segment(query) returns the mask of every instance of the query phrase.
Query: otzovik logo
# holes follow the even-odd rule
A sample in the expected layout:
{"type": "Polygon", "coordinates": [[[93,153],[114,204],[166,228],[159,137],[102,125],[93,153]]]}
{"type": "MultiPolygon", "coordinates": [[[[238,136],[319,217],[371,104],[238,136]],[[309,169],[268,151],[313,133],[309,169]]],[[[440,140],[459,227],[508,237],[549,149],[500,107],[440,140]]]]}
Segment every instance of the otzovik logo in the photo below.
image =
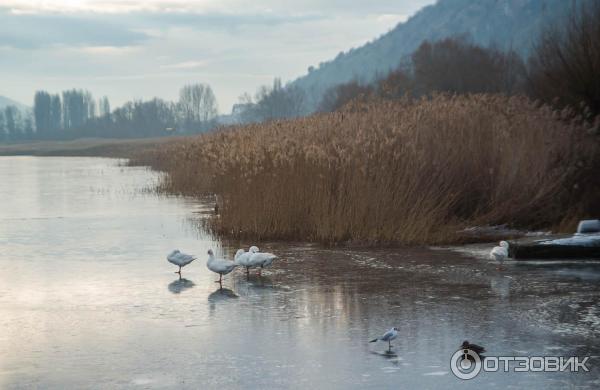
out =
{"type": "Polygon", "coordinates": [[[488,372],[496,372],[501,371],[508,372],[512,371],[517,372],[577,372],[582,371],[589,372],[589,368],[587,364],[589,357],[579,358],[581,357],[543,356],[481,356],[471,349],[460,349],[453,354],[450,362],[451,370],[456,377],[463,380],[467,380],[475,378],[482,370],[488,372]]]}
{"type": "Polygon", "coordinates": [[[451,359],[451,369],[454,375],[461,379],[466,380],[471,379],[478,375],[482,367],[481,357],[475,352],[469,349],[460,349],[454,353],[451,359]]]}

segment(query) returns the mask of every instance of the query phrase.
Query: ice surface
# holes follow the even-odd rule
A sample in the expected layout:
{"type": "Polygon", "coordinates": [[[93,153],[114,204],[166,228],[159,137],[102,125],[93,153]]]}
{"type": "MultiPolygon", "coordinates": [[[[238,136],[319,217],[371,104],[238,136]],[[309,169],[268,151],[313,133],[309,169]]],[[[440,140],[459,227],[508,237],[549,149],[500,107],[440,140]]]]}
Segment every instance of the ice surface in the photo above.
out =
{"type": "Polygon", "coordinates": [[[474,381],[461,382],[449,372],[450,358],[464,339],[484,345],[491,354],[559,354],[600,355],[597,335],[600,329],[598,265],[545,265],[508,263],[503,273],[485,259],[441,249],[414,248],[369,250],[325,248],[315,245],[259,242],[260,247],[281,257],[261,278],[238,270],[225,277],[224,290],[217,290],[216,277],[205,268],[205,254],[209,247],[231,258],[239,246],[249,247],[250,242],[221,242],[198,228],[198,219],[207,206],[190,199],[158,196],[147,190],[159,177],[146,169],[121,167],[114,159],[0,157],[0,389],[35,388],[53,389],[76,388],[358,388],[533,388],[596,388],[600,375],[597,364],[585,375],[482,374],[474,381]],[[200,257],[184,269],[181,281],[164,257],[175,248],[200,257]],[[367,341],[393,326],[401,329],[390,354],[385,343],[371,344],[367,341]]]}

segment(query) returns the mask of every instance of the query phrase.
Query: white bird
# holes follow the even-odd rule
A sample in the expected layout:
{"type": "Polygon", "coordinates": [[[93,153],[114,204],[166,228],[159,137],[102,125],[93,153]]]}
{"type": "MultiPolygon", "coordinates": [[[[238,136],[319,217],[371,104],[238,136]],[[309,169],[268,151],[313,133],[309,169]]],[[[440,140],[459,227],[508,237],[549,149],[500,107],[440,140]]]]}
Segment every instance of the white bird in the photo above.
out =
{"type": "Polygon", "coordinates": [[[394,327],[393,327],[385,333],[380,337],[370,340],[371,343],[379,341],[387,341],[389,346],[388,351],[390,351],[392,347],[391,346],[391,341],[397,338],[398,334],[398,328],[394,327]]]}
{"type": "Polygon", "coordinates": [[[249,275],[249,270],[252,266],[250,263],[250,257],[254,253],[250,251],[246,252],[242,249],[239,249],[236,253],[234,260],[235,263],[246,268],[246,272],[248,277],[249,275]]]}
{"type": "Polygon", "coordinates": [[[260,267],[258,275],[261,275],[261,272],[264,267],[268,267],[272,264],[273,260],[277,258],[277,256],[271,253],[267,253],[259,252],[259,247],[253,246],[248,249],[252,254],[249,261],[250,266],[255,267],[260,267]]]}
{"type": "Polygon", "coordinates": [[[181,277],[181,268],[192,262],[192,261],[196,259],[197,258],[192,255],[190,255],[183,253],[176,249],[176,250],[172,251],[167,257],[167,260],[171,263],[175,265],[179,266],[179,270],[174,272],[179,274],[181,277]]]}
{"type": "Polygon", "coordinates": [[[207,268],[212,271],[219,274],[220,278],[217,282],[222,286],[222,276],[228,274],[233,271],[234,268],[239,265],[232,261],[225,259],[217,259],[214,255],[212,249],[208,249],[208,255],[209,257],[207,263],[207,268]]]}
{"type": "Polygon", "coordinates": [[[500,266],[508,256],[508,250],[509,246],[508,242],[504,241],[500,241],[499,246],[494,247],[491,251],[489,257],[490,255],[490,259],[494,260],[500,263],[500,266]]]}

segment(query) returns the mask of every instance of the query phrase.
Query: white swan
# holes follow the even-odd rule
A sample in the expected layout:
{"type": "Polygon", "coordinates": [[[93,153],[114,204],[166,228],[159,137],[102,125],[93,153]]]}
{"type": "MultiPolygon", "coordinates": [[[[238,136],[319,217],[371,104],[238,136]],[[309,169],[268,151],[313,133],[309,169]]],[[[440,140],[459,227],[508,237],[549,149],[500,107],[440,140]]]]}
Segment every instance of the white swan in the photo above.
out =
{"type": "Polygon", "coordinates": [[[192,261],[196,259],[197,258],[192,255],[190,255],[183,253],[176,249],[176,250],[172,251],[167,257],[167,260],[171,263],[175,265],[179,266],[179,270],[174,273],[179,273],[181,276],[181,268],[192,262],[192,261]]]}
{"type": "Polygon", "coordinates": [[[490,255],[490,259],[494,260],[500,263],[500,266],[508,256],[508,250],[509,246],[508,242],[504,241],[500,241],[499,246],[494,247],[491,251],[489,257],[490,255]]]}
{"type": "Polygon", "coordinates": [[[233,271],[238,265],[232,261],[225,259],[217,259],[214,255],[212,249],[208,249],[208,255],[209,257],[207,263],[207,268],[212,271],[219,274],[220,278],[217,282],[222,286],[222,276],[227,274],[233,271]]]}
{"type": "Polygon", "coordinates": [[[250,251],[246,252],[242,249],[239,249],[236,253],[235,258],[234,256],[234,261],[237,265],[245,267],[246,269],[247,276],[249,276],[249,270],[252,266],[250,263],[250,257],[254,253],[250,251]]]}
{"type": "Polygon", "coordinates": [[[255,267],[260,267],[258,275],[261,275],[261,272],[264,267],[268,267],[272,264],[273,260],[277,258],[277,256],[271,253],[267,253],[259,252],[259,248],[255,246],[251,246],[249,250],[252,254],[249,261],[250,266],[255,267]]]}

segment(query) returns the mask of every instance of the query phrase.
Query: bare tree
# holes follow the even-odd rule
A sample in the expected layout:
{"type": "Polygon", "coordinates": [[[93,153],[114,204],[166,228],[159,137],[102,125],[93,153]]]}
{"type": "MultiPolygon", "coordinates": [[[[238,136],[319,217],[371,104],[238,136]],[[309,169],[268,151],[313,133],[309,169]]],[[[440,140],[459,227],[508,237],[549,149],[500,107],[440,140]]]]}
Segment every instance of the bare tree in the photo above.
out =
{"type": "Polygon", "coordinates": [[[374,94],[374,89],[369,85],[362,85],[356,81],[353,81],[333,87],[326,91],[319,105],[318,111],[325,112],[329,112],[337,110],[351,101],[361,100],[367,100],[372,98],[374,94]]]}
{"type": "Polygon", "coordinates": [[[553,104],[559,108],[570,107],[581,115],[583,119],[589,120],[600,114],[600,2],[596,1],[581,2],[579,7],[574,6],[566,25],[549,27],[544,31],[534,48],[533,54],[529,60],[528,85],[529,93],[540,100],[553,104]]]}
{"type": "Polygon", "coordinates": [[[34,98],[34,108],[33,108],[36,127],[39,136],[44,137],[51,129],[51,96],[48,92],[44,91],[36,91],[34,98]]]}
{"type": "Polygon", "coordinates": [[[415,89],[415,83],[409,72],[401,68],[399,68],[389,73],[384,79],[379,81],[377,88],[377,95],[385,99],[391,99],[400,98],[406,95],[411,95],[415,89]]]}
{"type": "Polygon", "coordinates": [[[16,139],[20,138],[21,132],[21,115],[19,110],[16,106],[10,105],[4,108],[4,118],[6,130],[8,134],[9,139],[16,139]]]}
{"type": "Polygon", "coordinates": [[[88,91],[73,89],[62,92],[63,125],[65,129],[81,129],[87,120],[95,116],[95,105],[92,94],[88,91]]]}
{"type": "Polygon", "coordinates": [[[111,109],[110,108],[110,104],[109,100],[107,96],[103,96],[105,97],[100,98],[98,102],[99,113],[98,113],[100,117],[105,117],[110,116],[111,109]]]}
{"type": "Polygon", "coordinates": [[[485,48],[469,43],[465,38],[448,38],[432,43],[424,42],[412,56],[415,83],[420,94],[436,91],[459,93],[476,93],[483,92],[512,94],[519,90],[525,75],[525,67],[519,56],[512,51],[505,52],[492,48],[485,48]]]}
{"type": "Polygon", "coordinates": [[[50,131],[56,134],[61,130],[62,126],[62,105],[60,95],[56,94],[50,96],[50,131]]]}
{"type": "Polygon", "coordinates": [[[305,94],[303,90],[296,86],[283,86],[280,78],[275,78],[272,87],[266,86],[259,87],[253,100],[247,92],[239,97],[239,103],[235,108],[242,123],[259,122],[285,118],[292,118],[301,116],[307,113],[305,109],[305,94]]]}
{"type": "Polygon", "coordinates": [[[201,130],[218,115],[218,110],[216,98],[210,86],[207,84],[197,83],[199,84],[187,85],[180,90],[179,107],[185,127],[189,130],[201,130]]]}

